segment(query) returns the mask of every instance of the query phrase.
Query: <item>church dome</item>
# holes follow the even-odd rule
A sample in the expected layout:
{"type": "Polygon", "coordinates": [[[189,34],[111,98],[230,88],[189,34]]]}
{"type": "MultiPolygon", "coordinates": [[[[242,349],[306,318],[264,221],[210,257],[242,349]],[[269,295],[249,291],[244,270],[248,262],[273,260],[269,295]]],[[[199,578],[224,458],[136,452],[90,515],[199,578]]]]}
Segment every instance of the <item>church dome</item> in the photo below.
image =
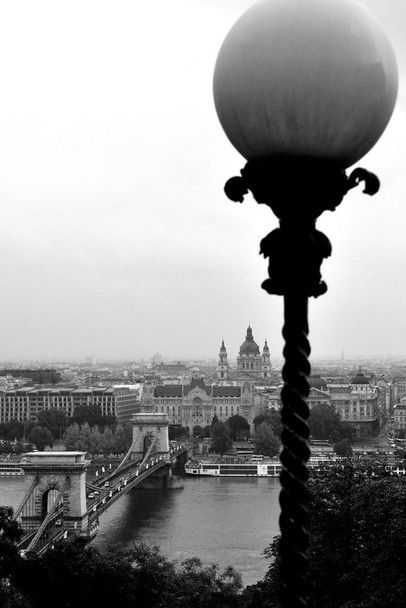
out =
{"type": "Polygon", "coordinates": [[[253,340],[252,330],[249,326],[247,330],[247,334],[244,343],[240,346],[240,350],[239,352],[240,356],[245,355],[247,356],[258,355],[260,354],[260,350],[258,344],[253,340]]]}
{"type": "Polygon", "coordinates": [[[321,390],[325,390],[327,389],[327,385],[326,381],[322,379],[319,375],[315,375],[315,376],[310,375],[308,379],[309,387],[314,388],[321,390]]]}
{"type": "Polygon", "coordinates": [[[365,385],[370,383],[370,379],[368,378],[362,373],[361,368],[359,368],[358,372],[351,380],[351,384],[357,384],[355,385],[365,384],[365,385]]]}

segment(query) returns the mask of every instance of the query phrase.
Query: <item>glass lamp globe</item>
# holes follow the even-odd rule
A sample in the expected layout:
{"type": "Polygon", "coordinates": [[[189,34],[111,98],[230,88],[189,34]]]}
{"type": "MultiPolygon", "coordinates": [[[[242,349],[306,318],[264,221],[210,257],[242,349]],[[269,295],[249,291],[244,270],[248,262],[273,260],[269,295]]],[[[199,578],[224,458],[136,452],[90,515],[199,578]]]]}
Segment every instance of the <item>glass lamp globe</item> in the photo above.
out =
{"type": "Polygon", "coordinates": [[[375,17],[358,0],[262,0],[246,11],[231,28],[222,45],[216,62],[213,85],[215,106],[221,125],[232,144],[247,160],[273,156],[308,157],[333,161],[343,170],[355,163],[371,149],[384,131],[393,111],[397,94],[398,83],[396,59],[390,42],[375,17]]]}

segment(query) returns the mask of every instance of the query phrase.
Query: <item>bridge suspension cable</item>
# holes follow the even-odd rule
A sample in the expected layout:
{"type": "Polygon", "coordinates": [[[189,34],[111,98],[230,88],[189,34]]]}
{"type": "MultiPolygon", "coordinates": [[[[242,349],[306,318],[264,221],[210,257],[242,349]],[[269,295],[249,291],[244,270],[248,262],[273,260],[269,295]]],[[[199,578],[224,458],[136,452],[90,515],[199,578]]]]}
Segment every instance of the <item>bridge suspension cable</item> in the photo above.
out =
{"type": "Polygon", "coordinates": [[[150,445],[146,454],[145,454],[144,458],[140,464],[140,469],[144,466],[147,460],[148,459],[153,447],[155,446],[156,441],[156,437],[154,437],[150,445]]]}
{"type": "Polygon", "coordinates": [[[142,432],[142,429],[140,429],[137,436],[136,437],[132,442],[132,443],[128,451],[125,455],[123,459],[119,464],[116,469],[117,472],[124,464],[128,459],[129,458],[134,447],[139,437],[142,432]]]}
{"type": "Polygon", "coordinates": [[[95,490],[100,491],[100,490],[108,492],[109,490],[108,488],[104,488],[101,486],[95,485],[88,482],[86,482],[86,489],[93,490],[95,490]]]}
{"type": "Polygon", "coordinates": [[[22,502],[16,511],[14,515],[13,519],[16,520],[19,518],[21,513],[28,501],[32,495],[34,489],[39,482],[39,478],[40,477],[36,476],[27,492],[26,493],[24,497],[22,502]]]}
{"type": "Polygon", "coordinates": [[[69,480],[66,478],[64,483],[55,498],[51,507],[30,543],[27,548],[27,551],[32,551],[35,547],[37,543],[45,528],[51,519],[59,505],[61,499],[65,491],[68,487],[69,480]]]}

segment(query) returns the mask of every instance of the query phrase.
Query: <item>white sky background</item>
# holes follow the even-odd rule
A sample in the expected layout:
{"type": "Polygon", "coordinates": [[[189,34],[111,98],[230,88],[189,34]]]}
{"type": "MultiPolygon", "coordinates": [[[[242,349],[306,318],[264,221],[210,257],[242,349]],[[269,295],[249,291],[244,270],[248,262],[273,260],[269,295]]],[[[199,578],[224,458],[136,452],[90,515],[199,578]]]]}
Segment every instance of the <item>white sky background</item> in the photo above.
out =
{"type": "MultiPolygon", "coordinates": [[[[212,98],[212,76],[217,53],[228,30],[252,1],[234,0],[97,0],[0,1],[0,361],[36,358],[148,358],[158,351],[166,358],[217,357],[223,337],[230,357],[235,358],[249,323],[261,348],[266,337],[274,360],[282,355],[282,298],[267,295],[259,286],[267,276],[267,262],[258,255],[260,240],[278,224],[271,211],[248,197],[243,205],[234,204],[222,193],[225,180],[239,172],[246,162],[229,143],[217,119],[212,98]]],[[[374,149],[357,164],[379,174],[382,190],[372,198],[352,190],[334,213],[326,212],[317,223],[333,243],[333,256],[323,263],[322,274],[330,289],[326,295],[310,302],[312,359],[326,356],[365,357],[406,354],[406,119],[403,75],[406,69],[406,2],[402,0],[363,0],[378,17],[393,42],[400,70],[400,96],[391,123],[374,149]]]]}

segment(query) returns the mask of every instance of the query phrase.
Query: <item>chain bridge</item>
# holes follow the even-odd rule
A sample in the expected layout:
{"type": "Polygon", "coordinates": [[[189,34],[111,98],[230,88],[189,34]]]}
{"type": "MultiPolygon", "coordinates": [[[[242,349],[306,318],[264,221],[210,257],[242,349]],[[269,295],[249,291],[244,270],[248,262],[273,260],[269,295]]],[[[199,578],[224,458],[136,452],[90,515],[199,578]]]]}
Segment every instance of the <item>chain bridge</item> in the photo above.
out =
{"type": "Polygon", "coordinates": [[[99,516],[124,494],[136,487],[161,488],[169,489],[183,487],[180,478],[172,474],[172,470],[178,461],[184,462],[193,451],[193,446],[170,443],[168,436],[168,418],[166,414],[140,413],[132,418],[133,434],[131,447],[120,463],[114,469],[106,471],[104,466],[101,474],[89,483],[86,478],[86,471],[92,461],[86,459],[86,452],[32,452],[23,454],[20,465],[25,475],[26,490],[24,498],[13,517],[20,522],[23,532],[23,536],[19,544],[21,554],[28,552],[42,553],[49,549],[59,540],[69,542],[75,540],[87,541],[94,537],[99,528],[99,516]]]}

